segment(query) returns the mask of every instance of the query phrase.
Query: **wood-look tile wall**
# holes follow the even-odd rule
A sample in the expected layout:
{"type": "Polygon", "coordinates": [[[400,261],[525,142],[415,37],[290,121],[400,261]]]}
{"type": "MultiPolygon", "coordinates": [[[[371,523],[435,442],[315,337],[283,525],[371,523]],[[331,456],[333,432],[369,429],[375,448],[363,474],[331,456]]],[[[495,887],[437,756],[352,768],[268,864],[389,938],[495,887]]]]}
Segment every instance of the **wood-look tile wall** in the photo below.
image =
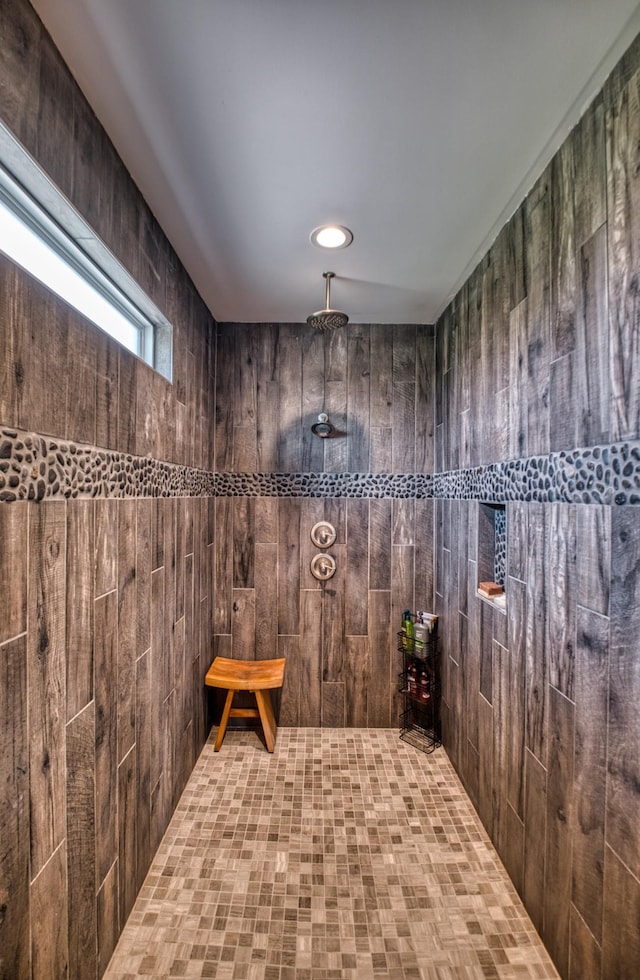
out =
{"type": "MultiPolygon", "coordinates": [[[[179,795],[206,736],[207,711],[202,682],[212,654],[214,515],[212,499],[146,499],[0,503],[0,979],[25,980],[68,977],[85,980],[101,976],[179,795]]],[[[211,419],[213,402],[211,318],[26,0],[0,4],[0,102],[4,120],[94,227],[174,325],[174,384],[169,383],[62,304],[5,259],[0,258],[0,424],[111,449],[212,469],[211,419]]]]}
{"type": "MultiPolygon", "coordinates": [[[[563,977],[573,980],[629,980],[637,976],[640,959],[640,602],[640,507],[510,502],[507,506],[508,567],[506,616],[478,598],[478,502],[438,499],[435,506],[436,598],[444,650],[444,739],[447,750],[563,977]]],[[[436,463],[443,470],[640,437],[640,410],[638,304],[640,185],[637,156],[640,133],[640,43],[636,42],[436,327],[437,363],[436,463]]]]}
{"type": "MultiPolygon", "coordinates": [[[[219,655],[253,658],[287,657],[286,677],[280,705],[281,725],[384,727],[397,725],[396,691],[399,666],[395,636],[403,608],[428,605],[433,595],[433,500],[364,498],[264,498],[245,496],[216,499],[215,648],[219,655]],[[337,562],[336,575],[324,585],[314,579],[308,566],[316,550],[310,539],[311,528],[322,519],[336,526],[337,540],[329,550],[337,562]]],[[[218,325],[217,367],[216,470],[230,472],[341,472],[364,473],[430,472],[432,464],[433,327],[352,325],[328,335],[304,325],[218,325]],[[311,434],[311,426],[325,410],[336,430],[336,437],[324,440],[311,434]]]]}

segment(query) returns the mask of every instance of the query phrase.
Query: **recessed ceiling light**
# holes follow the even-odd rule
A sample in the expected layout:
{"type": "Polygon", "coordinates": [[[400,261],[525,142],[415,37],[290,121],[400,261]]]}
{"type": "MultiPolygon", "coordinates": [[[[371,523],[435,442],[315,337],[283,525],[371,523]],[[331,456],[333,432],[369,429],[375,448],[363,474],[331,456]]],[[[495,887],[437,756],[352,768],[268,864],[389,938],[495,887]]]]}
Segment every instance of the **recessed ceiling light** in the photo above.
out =
{"type": "Polygon", "coordinates": [[[353,234],[348,228],[338,225],[325,225],[314,229],[310,236],[311,243],[321,248],[332,249],[344,248],[350,245],[353,240],[353,234]]]}

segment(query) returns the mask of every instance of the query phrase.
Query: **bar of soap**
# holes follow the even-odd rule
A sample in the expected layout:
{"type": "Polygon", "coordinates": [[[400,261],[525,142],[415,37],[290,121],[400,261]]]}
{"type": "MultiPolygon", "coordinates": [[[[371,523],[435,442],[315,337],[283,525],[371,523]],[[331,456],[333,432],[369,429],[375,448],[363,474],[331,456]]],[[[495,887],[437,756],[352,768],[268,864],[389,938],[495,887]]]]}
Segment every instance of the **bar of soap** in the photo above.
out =
{"type": "Polygon", "coordinates": [[[478,592],[482,595],[489,598],[503,594],[504,590],[502,586],[494,582],[480,582],[478,586],[478,592]]]}

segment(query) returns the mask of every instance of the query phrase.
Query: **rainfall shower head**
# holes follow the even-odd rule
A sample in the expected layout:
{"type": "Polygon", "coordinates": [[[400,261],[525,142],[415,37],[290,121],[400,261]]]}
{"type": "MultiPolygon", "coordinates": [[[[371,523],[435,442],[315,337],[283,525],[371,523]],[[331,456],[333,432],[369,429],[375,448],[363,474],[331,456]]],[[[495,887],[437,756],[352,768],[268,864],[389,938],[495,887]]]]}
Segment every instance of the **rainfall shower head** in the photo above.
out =
{"type": "Polygon", "coordinates": [[[310,315],[307,319],[307,323],[312,326],[322,330],[333,330],[345,326],[348,322],[348,316],[343,312],[331,309],[330,304],[330,280],[335,277],[335,273],[331,272],[324,272],[323,276],[326,282],[326,290],[325,309],[316,312],[310,315]]]}

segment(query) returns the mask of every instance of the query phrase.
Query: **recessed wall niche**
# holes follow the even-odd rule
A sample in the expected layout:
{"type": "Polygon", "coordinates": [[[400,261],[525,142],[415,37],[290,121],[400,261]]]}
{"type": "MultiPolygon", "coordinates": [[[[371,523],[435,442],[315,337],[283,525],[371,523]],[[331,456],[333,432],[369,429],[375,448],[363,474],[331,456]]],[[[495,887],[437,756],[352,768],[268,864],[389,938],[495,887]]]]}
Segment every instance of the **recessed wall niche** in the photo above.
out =
{"type": "MultiPolygon", "coordinates": [[[[478,517],[478,546],[477,550],[478,570],[478,583],[494,583],[504,590],[506,581],[507,531],[506,508],[505,504],[480,502],[478,517]]],[[[481,597],[504,611],[507,607],[504,592],[493,597],[479,593],[481,597]]]]}

